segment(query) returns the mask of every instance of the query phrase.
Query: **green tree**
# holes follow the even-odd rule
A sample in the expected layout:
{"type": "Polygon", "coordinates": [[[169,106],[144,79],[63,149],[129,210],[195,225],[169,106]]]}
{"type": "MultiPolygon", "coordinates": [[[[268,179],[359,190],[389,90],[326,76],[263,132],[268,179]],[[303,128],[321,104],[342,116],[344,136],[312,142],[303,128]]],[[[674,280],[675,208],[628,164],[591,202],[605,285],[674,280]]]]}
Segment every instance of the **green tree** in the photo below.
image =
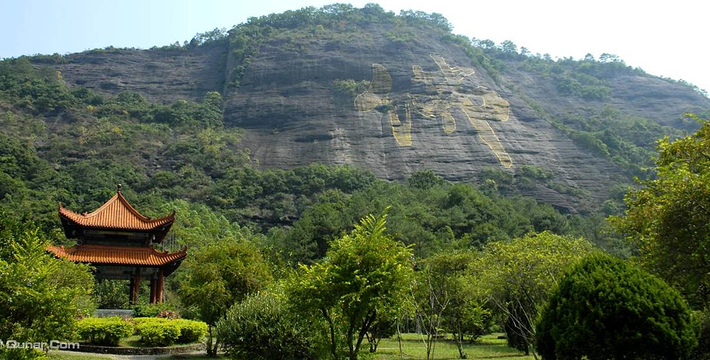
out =
{"type": "Polygon", "coordinates": [[[424,339],[427,349],[427,359],[434,358],[437,336],[441,328],[453,334],[459,353],[459,357],[463,359],[467,357],[463,347],[464,336],[469,335],[473,337],[480,336],[491,324],[492,317],[489,310],[484,308],[487,302],[487,294],[471,276],[471,266],[476,262],[476,253],[471,251],[443,251],[422,261],[417,265],[416,282],[412,292],[415,313],[423,327],[424,339]]]}
{"type": "Polygon", "coordinates": [[[431,170],[422,170],[413,173],[409,178],[408,181],[409,186],[412,187],[427,190],[434,186],[438,186],[446,184],[446,181],[441,177],[437,175],[431,170]]]}
{"type": "Polygon", "coordinates": [[[533,350],[532,346],[535,335],[534,323],[542,307],[547,301],[549,295],[556,286],[558,280],[566,269],[594,251],[593,245],[582,238],[575,239],[546,232],[536,234],[530,234],[509,242],[496,242],[488,244],[475,267],[474,275],[477,282],[488,289],[490,301],[506,319],[505,328],[509,345],[527,353],[533,350]]]}
{"type": "Polygon", "coordinates": [[[503,53],[509,56],[517,55],[517,45],[513,43],[513,42],[509,40],[505,40],[500,44],[500,48],[503,53]]]}
{"type": "MultiPolygon", "coordinates": [[[[52,340],[71,340],[78,316],[88,316],[95,306],[90,295],[94,281],[88,266],[52,258],[45,250],[48,243],[43,239],[37,227],[30,223],[18,223],[9,220],[0,212],[0,339],[11,339],[21,342],[48,342],[52,340]]],[[[1,348],[0,356],[6,356],[10,359],[18,359],[31,358],[37,354],[29,350],[1,348]]]]}
{"type": "Polygon", "coordinates": [[[339,359],[339,352],[342,347],[339,340],[343,337],[347,348],[347,357],[351,360],[356,360],[365,335],[377,319],[379,313],[399,306],[408,290],[412,273],[411,250],[385,234],[386,215],[376,217],[369,215],[361,220],[354,230],[333,242],[324,259],[311,266],[302,266],[302,274],[292,281],[288,289],[289,298],[296,311],[320,317],[328,324],[330,352],[335,360],[339,359]]]}
{"type": "Polygon", "coordinates": [[[450,302],[443,313],[442,327],[453,335],[459,352],[459,357],[463,359],[468,358],[463,348],[464,337],[467,335],[474,339],[484,334],[492,325],[494,320],[491,311],[488,307],[487,294],[484,288],[472,280],[471,269],[476,260],[477,254],[468,250],[454,253],[444,253],[437,256],[432,259],[438,272],[443,275],[440,281],[440,285],[446,288],[450,298],[450,302]]]}
{"type": "Polygon", "coordinates": [[[678,292],[659,279],[617,258],[607,255],[598,254],[582,261],[560,280],[559,287],[553,292],[537,326],[537,349],[545,360],[586,358],[591,360],[622,359],[677,359],[687,357],[696,343],[696,326],[686,302],[678,292]]]}
{"type": "Polygon", "coordinates": [[[417,320],[421,324],[422,330],[422,335],[426,348],[426,360],[433,359],[436,349],[436,343],[443,319],[444,313],[450,305],[452,294],[449,293],[451,283],[446,280],[448,275],[442,272],[443,268],[439,262],[437,256],[432,259],[427,259],[417,266],[418,268],[412,288],[411,293],[411,297],[412,307],[417,320]]]}
{"type": "Polygon", "coordinates": [[[219,243],[210,244],[198,249],[184,264],[185,278],[180,289],[180,295],[183,303],[187,306],[196,307],[199,318],[209,324],[207,353],[215,356],[219,344],[214,339],[213,328],[231,306],[237,302],[242,300],[248,295],[264,288],[272,279],[268,266],[255,246],[246,239],[226,239],[219,243]]]}
{"type": "Polygon", "coordinates": [[[710,230],[707,223],[710,216],[710,123],[703,121],[701,127],[695,134],[672,142],[666,137],[659,142],[659,155],[656,161],[656,179],[641,182],[644,187],[629,192],[625,199],[628,208],[624,217],[612,217],[612,222],[633,244],[637,245],[641,262],[646,269],[658,275],[681,290],[686,297],[695,305],[707,308],[710,304],[710,230]]]}

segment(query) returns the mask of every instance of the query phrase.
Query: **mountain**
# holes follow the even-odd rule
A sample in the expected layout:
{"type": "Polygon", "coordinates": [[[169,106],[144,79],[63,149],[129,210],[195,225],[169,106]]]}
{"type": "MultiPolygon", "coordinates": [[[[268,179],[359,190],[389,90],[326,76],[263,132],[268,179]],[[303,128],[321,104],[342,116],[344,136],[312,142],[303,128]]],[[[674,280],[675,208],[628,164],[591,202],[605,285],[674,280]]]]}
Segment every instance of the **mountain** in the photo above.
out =
{"type": "MultiPolygon", "coordinates": [[[[395,15],[370,4],[360,10],[346,5],[332,5],[319,9],[309,8],[251,19],[225,33],[218,30],[196,36],[190,43],[146,50],[105,48],[63,56],[39,56],[27,58],[35,69],[56,69],[56,78],[73,94],[80,88],[110,99],[123,94],[139,94],[138,103],[169,104],[202,102],[206,95],[218,92],[223,100],[218,119],[225,132],[240,138],[221,147],[242,158],[245,153],[260,169],[288,169],[316,163],[353,166],[372,170],[376,176],[391,180],[405,179],[418,170],[430,169],[447,180],[458,182],[492,183],[503,192],[526,194],[566,212],[588,212],[598,208],[635,176],[646,177],[657,138],[679,136],[698,127],[683,117],[686,112],[708,114],[710,100],[687,84],[657,77],[630,67],[611,54],[577,61],[570,59],[557,60],[530,54],[509,42],[498,45],[452,34],[450,24],[439,15],[410,11],[395,15]]],[[[91,115],[79,116],[61,107],[35,108],[28,112],[48,125],[73,134],[70,123],[91,115]]],[[[150,178],[176,163],[165,152],[142,150],[142,156],[134,155],[150,178]]],[[[40,157],[73,155],[71,149],[52,148],[44,139],[37,147],[40,157]]],[[[175,141],[195,140],[196,133],[167,130],[175,141]]],[[[57,158],[55,168],[65,166],[66,160],[57,158]]],[[[8,99],[4,106],[6,111],[14,106],[8,99]]],[[[153,114],[147,122],[161,122],[153,114]]]]}

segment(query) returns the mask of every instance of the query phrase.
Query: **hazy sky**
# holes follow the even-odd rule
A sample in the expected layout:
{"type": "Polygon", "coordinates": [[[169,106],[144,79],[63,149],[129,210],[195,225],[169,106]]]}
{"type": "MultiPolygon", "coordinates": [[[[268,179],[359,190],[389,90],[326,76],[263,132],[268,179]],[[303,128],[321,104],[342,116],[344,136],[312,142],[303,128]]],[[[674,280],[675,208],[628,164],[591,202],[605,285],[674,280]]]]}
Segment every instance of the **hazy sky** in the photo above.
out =
{"type": "MultiPolygon", "coordinates": [[[[521,0],[517,1],[384,0],[380,1],[349,1],[358,8],[369,2],[377,2],[384,8],[398,13],[401,8],[442,13],[454,26],[454,33],[481,39],[490,39],[498,43],[509,39],[535,53],[548,53],[554,56],[580,58],[589,52],[596,57],[605,52],[615,54],[634,67],[640,67],[649,73],[684,80],[710,91],[710,73],[706,65],[710,60],[708,16],[710,6],[699,0],[651,1],[616,0],[574,1],[521,0]]],[[[320,7],[338,1],[308,0],[274,1],[270,0],[231,1],[225,0],[113,0],[0,0],[0,58],[32,54],[69,53],[110,46],[147,48],[191,39],[196,33],[224,27],[228,29],[250,17],[310,6],[320,7]]]]}

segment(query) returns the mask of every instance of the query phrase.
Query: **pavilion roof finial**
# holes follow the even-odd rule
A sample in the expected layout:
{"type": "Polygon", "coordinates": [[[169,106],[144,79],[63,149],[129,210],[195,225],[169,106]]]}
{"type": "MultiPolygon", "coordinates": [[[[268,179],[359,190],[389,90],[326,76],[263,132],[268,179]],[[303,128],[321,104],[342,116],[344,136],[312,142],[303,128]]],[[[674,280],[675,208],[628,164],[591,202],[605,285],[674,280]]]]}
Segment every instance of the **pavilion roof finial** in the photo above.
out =
{"type": "Polygon", "coordinates": [[[120,194],[122,186],[119,182],[119,184],[117,184],[117,192],[119,192],[120,194]]]}

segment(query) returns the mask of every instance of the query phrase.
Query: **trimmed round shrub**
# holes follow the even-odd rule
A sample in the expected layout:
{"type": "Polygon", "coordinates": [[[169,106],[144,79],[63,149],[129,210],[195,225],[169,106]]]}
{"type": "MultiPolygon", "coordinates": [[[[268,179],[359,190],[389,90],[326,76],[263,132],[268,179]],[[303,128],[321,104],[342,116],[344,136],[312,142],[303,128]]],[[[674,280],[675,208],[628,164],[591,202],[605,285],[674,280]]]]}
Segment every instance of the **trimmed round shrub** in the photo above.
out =
{"type": "Polygon", "coordinates": [[[177,319],[173,320],[164,318],[148,317],[133,318],[136,325],[136,334],[141,336],[144,342],[150,346],[166,346],[173,343],[177,343],[184,344],[196,342],[206,335],[208,328],[207,324],[203,322],[183,319],[177,319]],[[179,334],[175,339],[169,340],[172,337],[171,333],[166,333],[163,340],[162,336],[156,337],[158,332],[155,328],[164,327],[166,323],[170,327],[177,327],[179,334]],[[159,345],[164,343],[168,345],[159,345]]]}
{"type": "Polygon", "coordinates": [[[686,303],[679,293],[661,280],[619,259],[606,255],[595,255],[583,261],[562,278],[542,314],[536,330],[536,343],[538,352],[545,360],[566,359],[675,359],[687,357],[697,342],[697,326],[686,303]]]}
{"type": "Polygon", "coordinates": [[[133,334],[134,330],[133,324],[118,317],[95,318],[91,317],[80,320],[77,324],[77,332],[82,339],[93,344],[111,346],[117,346],[120,339],[127,337],[133,334]]]}
{"type": "Polygon", "coordinates": [[[271,294],[265,293],[258,293],[249,296],[243,301],[232,306],[228,311],[226,317],[218,322],[217,327],[218,342],[222,345],[231,358],[259,360],[276,359],[286,360],[315,359],[314,347],[309,338],[306,325],[301,323],[284,308],[283,300],[271,294]]]}
{"type": "Polygon", "coordinates": [[[196,321],[181,319],[176,320],[171,320],[172,322],[177,324],[180,329],[180,335],[176,341],[183,344],[196,342],[198,341],[207,334],[208,328],[207,324],[200,321],[196,321]]]}
{"type": "Polygon", "coordinates": [[[180,336],[180,326],[175,322],[176,321],[158,318],[139,318],[135,320],[137,324],[136,328],[137,332],[141,337],[141,341],[147,346],[164,347],[174,344],[180,336]]]}

